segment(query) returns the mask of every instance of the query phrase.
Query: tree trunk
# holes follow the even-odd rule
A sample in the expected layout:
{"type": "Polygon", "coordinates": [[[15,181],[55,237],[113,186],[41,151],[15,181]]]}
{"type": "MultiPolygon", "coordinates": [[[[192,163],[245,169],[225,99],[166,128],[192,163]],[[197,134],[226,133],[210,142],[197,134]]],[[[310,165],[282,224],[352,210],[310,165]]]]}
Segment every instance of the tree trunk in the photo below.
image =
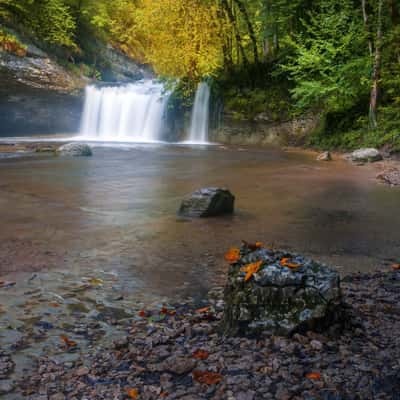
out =
{"type": "Polygon", "coordinates": [[[229,21],[231,24],[233,28],[236,41],[236,44],[240,53],[242,57],[243,61],[244,64],[248,64],[248,61],[242,45],[241,42],[241,38],[240,33],[235,20],[235,17],[229,5],[227,0],[221,0],[221,2],[223,9],[224,9],[229,21]]]}
{"type": "Polygon", "coordinates": [[[372,79],[372,84],[370,100],[370,108],[369,115],[370,123],[371,127],[375,129],[377,126],[377,107],[379,91],[379,85],[381,65],[381,59],[382,37],[382,16],[383,0],[379,0],[378,11],[378,23],[376,40],[373,72],[372,79]]]}
{"type": "Polygon", "coordinates": [[[372,41],[370,33],[368,18],[368,14],[366,8],[366,0],[362,0],[362,8],[364,23],[365,29],[367,33],[368,37],[368,43],[369,51],[371,58],[373,55],[373,48],[372,41]]]}
{"type": "Polygon", "coordinates": [[[259,63],[258,52],[257,40],[254,29],[251,22],[247,11],[245,6],[241,0],[233,0],[234,2],[237,6],[243,16],[246,23],[253,48],[254,61],[255,63],[259,63]]]}

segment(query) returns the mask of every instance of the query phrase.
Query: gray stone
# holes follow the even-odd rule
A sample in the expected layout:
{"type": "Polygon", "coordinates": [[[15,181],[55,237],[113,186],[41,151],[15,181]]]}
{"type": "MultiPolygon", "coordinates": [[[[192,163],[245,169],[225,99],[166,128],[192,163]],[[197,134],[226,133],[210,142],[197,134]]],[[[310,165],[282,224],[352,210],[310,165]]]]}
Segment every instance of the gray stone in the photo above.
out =
{"type": "Polygon", "coordinates": [[[381,181],[389,185],[394,186],[400,186],[400,170],[397,168],[392,167],[392,168],[385,169],[384,171],[378,174],[376,178],[381,181]]]}
{"type": "Polygon", "coordinates": [[[240,260],[231,266],[225,291],[225,308],[222,328],[226,335],[254,335],[261,334],[290,335],[296,332],[306,330],[322,330],[337,320],[341,303],[340,281],[338,273],[323,265],[294,254],[266,249],[252,250],[242,246],[240,260]],[[244,266],[258,261],[262,262],[260,269],[249,280],[245,281],[246,272],[242,270],[244,266]],[[282,265],[287,258],[286,263],[293,268],[282,265]]]}
{"type": "Polygon", "coordinates": [[[382,156],[378,150],[373,148],[364,148],[356,150],[349,155],[351,161],[356,162],[373,162],[382,160],[382,156]]]}
{"type": "Polygon", "coordinates": [[[325,151],[327,152],[324,152],[318,155],[317,160],[318,161],[331,161],[332,159],[331,155],[329,151],[325,151]]]}
{"type": "Polygon", "coordinates": [[[15,389],[15,385],[14,381],[10,380],[4,380],[0,381],[0,395],[3,395],[8,394],[14,391],[15,389]]]}
{"type": "Polygon", "coordinates": [[[72,156],[76,157],[83,156],[92,156],[93,154],[91,149],[89,145],[82,143],[68,143],[58,148],[57,153],[58,154],[62,156],[72,156]]]}
{"type": "Polygon", "coordinates": [[[162,367],[165,371],[180,375],[186,374],[192,371],[196,367],[197,363],[193,358],[175,356],[171,356],[166,360],[162,363],[162,367]]]}
{"type": "Polygon", "coordinates": [[[179,215],[187,217],[209,217],[227,214],[232,214],[234,210],[234,205],[235,197],[231,194],[229,190],[221,188],[204,188],[198,190],[188,197],[189,198],[184,199],[179,210],[179,215]]]}

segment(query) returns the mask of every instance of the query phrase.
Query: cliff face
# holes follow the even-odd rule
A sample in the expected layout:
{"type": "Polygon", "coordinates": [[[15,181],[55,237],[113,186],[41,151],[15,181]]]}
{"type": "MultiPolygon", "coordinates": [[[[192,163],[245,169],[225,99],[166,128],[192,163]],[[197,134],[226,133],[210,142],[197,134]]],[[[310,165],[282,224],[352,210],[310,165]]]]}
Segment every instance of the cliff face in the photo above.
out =
{"type": "MultiPolygon", "coordinates": [[[[90,81],[90,79],[77,77],[58,64],[49,55],[33,45],[26,42],[27,46],[27,53],[25,57],[20,57],[4,51],[0,50],[0,137],[22,135],[26,136],[36,134],[78,133],[79,126],[83,104],[83,89],[90,81]]],[[[142,69],[122,54],[110,47],[105,47],[100,53],[103,78],[112,81],[130,81],[140,79],[146,74],[142,69]]]]}

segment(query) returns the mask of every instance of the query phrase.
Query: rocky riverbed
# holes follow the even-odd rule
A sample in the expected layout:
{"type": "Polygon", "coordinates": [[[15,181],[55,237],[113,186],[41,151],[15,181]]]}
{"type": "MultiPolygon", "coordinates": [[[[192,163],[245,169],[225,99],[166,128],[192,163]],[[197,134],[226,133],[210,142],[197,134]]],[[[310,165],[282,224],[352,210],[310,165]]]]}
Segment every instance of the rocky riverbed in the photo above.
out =
{"type": "MultiPolygon", "coordinates": [[[[118,296],[118,291],[111,290],[116,283],[112,277],[91,278],[76,287],[63,276],[65,288],[71,285],[69,295],[58,296],[48,290],[44,294],[40,284],[32,284],[37,278],[31,280],[32,290],[23,294],[25,298],[18,307],[25,318],[19,318],[19,326],[9,326],[10,331],[15,330],[14,339],[2,347],[0,358],[0,393],[7,399],[161,399],[310,399],[398,399],[400,391],[400,338],[396,333],[400,328],[400,271],[397,264],[373,273],[347,276],[342,284],[344,300],[348,307],[351,320],[343,332],[332,330],[324,334],[306,332],[286,338],[276,336],[255,338],[230,338],[219,335],[224,304],[221,287],[210,290],[208,298],[196,303],[190,299],[176,304],[159,303],[147,306],[118,296]],[[105,297],[109,298],[110,306],[97,311],[95,304],[105,297]],[[91,301],[93,305],[92,310],[86,308],[91,301]]],[[[13,295],[18,288],[11,282],[3,282],[0,291],[13,295]]]]}

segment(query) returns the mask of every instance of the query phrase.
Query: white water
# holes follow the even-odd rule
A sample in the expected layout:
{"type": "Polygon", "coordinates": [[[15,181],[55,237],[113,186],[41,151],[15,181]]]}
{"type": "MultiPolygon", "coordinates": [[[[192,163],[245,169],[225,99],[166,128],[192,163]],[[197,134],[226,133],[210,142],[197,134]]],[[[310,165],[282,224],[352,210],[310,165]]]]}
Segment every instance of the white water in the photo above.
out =
{"type": "Polygon", "coordinates": [[[80,137],[87,140],[110,141],[145,142],[161,141],[163,132],[163,120],[168,99],[168,95],[163,94],[163,85],[150,81],[141,81],[136,83],[122,86],[104,87],[87,86],[86,91],[85,104],[81,124],[80,137]]]}
{"type": "Polygon", "coordinates": [[[210,88],[207,83],[201,82],[198,87],[196,93],[195,100],[192,112],[190,130],[188,139],[188,143],[208,143],[209,120],[209,116],[210,88]]]}

